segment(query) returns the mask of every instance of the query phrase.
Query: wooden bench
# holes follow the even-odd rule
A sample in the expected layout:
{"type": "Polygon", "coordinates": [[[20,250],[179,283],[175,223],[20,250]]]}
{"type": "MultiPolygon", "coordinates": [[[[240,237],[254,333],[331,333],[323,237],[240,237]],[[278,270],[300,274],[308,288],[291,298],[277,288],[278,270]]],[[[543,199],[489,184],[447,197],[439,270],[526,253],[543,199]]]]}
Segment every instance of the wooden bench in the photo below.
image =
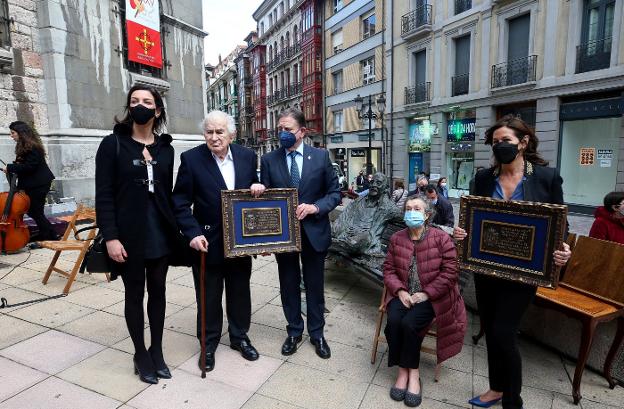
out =
{"type": "Polygon", "coordinates": [[[611,375],[611,367],[624,338],[624,275],[622,269],[624,265],[624,246],[614,243],[586,237],[579,237],[562,279],[557,289],[538,288],[535,304],[559,311],[581,322],[582,328],[581,340],[573,382],[573,400],[577,405],[581,398],[580,388],[582,375],[590,352],[597,325],[600,323],[617,320],[617,331],[603,367],[603,374],[612,390],[617,385],[611,375]]]}

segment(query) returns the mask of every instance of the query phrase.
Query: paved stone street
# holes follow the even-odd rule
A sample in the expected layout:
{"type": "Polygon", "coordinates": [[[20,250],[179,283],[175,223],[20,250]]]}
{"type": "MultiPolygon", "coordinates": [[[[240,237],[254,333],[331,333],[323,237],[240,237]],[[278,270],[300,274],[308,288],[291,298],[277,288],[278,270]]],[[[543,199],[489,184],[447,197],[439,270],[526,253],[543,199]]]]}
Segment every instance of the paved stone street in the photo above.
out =
{"type": "MultiPolygon", "coordinates": [[[[331,263],[326,269],[327,338],[332,348],[332,358],[326,361],[316,357],[311,343],[305,342],[296,354],[288,358],[280,354],[281,344],[286,335],[280,302],[276,264],[271,257],[255,260],[252,278],[253,311],[250,338],[261,354],[259,361],[249,363],[228,347],[227,334],[217,352],[215,370],[201,380],[197,364],[199,347],[194,335],[196,310],[191,273],[185,268],[171,268],[168,280],[168,303],[164,337],[165,357],[173,372],[173,379],[150,386],[139,381],[132,368],[132,348],[123,317],[123,287],[120,279],[108,284],[102,275],[80,275],[68,297],[26,306],[0,310],[0,408],[247,408],[269,409],[274,408],[399,408],[405,405],[390,400],[388,393],[396,370],[387,368],[384,344],[380,348],[376,364],[370,365],[370,349],[381,288],[331,263]]],[[[606,380],[586,370],[582,387],[583,399],[579,407],[572,404],[571,385],[574,363],[523,340],[525,409],[570,408],[601,409],[622,407],[624,388],[608,389],[606,380]]],[[[439,384],[433,382],[434,357],[423,353],[422,364],[424,399],[422,407],[429,409],[461,407],[468,408],[467,399],[487,387],[487,366],[484,346],[471,345],[468,333],[462,354],[444,363],[439,384]]],[[[0,281],[0,296],[14,303],[60,293],[66,281],[56,274],[45,287],[40,281],[53,253],[36,249],[22,266],[0,281]]],[[[26,253],[1,257],[0,277],[27,257],[26,253]]],[[[62,264],[69,265],[76,255],[66,253],[62,264]]],[[[474,318],[470,316],[470,322],[475,332],[474,318]]]]}

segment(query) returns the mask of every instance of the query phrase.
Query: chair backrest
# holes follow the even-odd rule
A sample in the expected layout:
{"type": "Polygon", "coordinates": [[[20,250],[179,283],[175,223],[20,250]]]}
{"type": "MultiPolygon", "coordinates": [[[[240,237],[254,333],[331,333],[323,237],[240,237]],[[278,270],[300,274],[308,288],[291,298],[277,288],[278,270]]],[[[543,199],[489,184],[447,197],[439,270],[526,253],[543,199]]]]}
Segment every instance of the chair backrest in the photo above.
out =
{"type": "Polygon", "coordinates": [[[579,236],[576,245],[568,264],[563,282],[574,287],[619,303],[624,305],[624,246],[616,243],[583,236],[579,236]]]}
{"type": "Polygon", "coordinates": [[[86,206],[79,204],[76,210],[70,219],[64,234],[63,235],[61,241],[66,241],[70,239],[87,240],[92,239],[95,235],[95,229],[89,231],[86,239],[82,239],[78,237],[77,232],[79,229],[76,225],[78,221],[87,220],[93,220],[95,224],[95,210],[86,206]]]}

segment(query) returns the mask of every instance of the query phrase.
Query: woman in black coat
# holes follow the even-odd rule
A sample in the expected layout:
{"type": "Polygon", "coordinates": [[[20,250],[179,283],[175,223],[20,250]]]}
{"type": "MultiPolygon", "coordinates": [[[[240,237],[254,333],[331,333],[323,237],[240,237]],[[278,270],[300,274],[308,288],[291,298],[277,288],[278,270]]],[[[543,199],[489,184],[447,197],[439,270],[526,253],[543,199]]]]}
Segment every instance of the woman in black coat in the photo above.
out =
{"type": "MultiPolygon", "coordinates": [[[[478,407],[490,407],[502,400],[503,409],[521,409],[523,404],[521,396],[522,380],[521,357],[518,347],[517,334],[523,315],[535,296],[538,287],[491,276],[475,275],[475,288],[479,314],[486,337],[490,387],[488,391],[471,399],[468,403],[478,407]]],[[[492,146],[494,158],[494,166],[477,172],[470,194],[502,200],[519,200],[557,204],[563,204],[562,179],[554,168],[547,167],[547,163],[537,152],[538,141],[532,129],[521,119],[509,115],[502,118],[493,126],[486,131],[485,143],[492,146]]],[[[562,249],[554,251],[553,258],[555,265],[564,266],[571,255],[569,246],[565,242],[562,249]]],[[[460,241],[466,237],[466,231],[456,226],[453,236],[460,241]]]]}
{"type": "Polygon", "coordinates": [[[40,233],[36,236],[38,240],[55,240],[59,238],[44,213],[44,208],[46,197],[50,189],[51,183],[54,177],[46,162],[46,153],[40,138],[30,126],[21,121],[16,121],[9,124],[10,134],[16,145],[15,150],[16,158],[14,163],[8,164],[3,171],[7,174],[11,173],[16,174],[18,178],[17,189],[25,192],[30,197],[30,207],[27,213],[37,224],[40,233]]]}
{"type": "Polygon", "coordinates": [[[109,256],[114,262],[112,268],[113,279],[121,275],[125,289],[125,318],[135,349],[134,361],[135,371],[143,382],[157,383],[159,378],[170,378],[171,374],[164,360],[162,349],[162,340],[166,304],[165,291],[166,275],[173,248],[172,238],[177,234],[177,227],[171,208],[171,195],[173,179],[174,150],[171,145],[172,137],[167,134],[159,134],[166,122],[166,114],[162,98],[155,89],[143,86],[133,86],[127,94],[126,117],[117,121],[113,133],[102,140],[96,155],[96,207],[97,223],[105,241],[109,256]],[[146,280],[148,295],[147,311],[151,333],[151,346],[147,351],[144,341],[144,322],[143,299],[146,280]]]}

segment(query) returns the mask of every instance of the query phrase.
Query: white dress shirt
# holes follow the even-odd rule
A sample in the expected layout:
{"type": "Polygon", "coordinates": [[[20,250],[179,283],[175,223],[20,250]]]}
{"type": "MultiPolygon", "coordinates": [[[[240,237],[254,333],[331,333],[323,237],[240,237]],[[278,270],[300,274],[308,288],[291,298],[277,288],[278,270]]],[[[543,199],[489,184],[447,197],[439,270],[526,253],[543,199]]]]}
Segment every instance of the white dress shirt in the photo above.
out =
{"type": "MultiPolygon", "coordinates": [[[[295,157],[295,161],[298,167],[299,171],[299,175],[301,178],[303,165],[304,162],[303,157],[304,147],[304,143],[302,142],[298,147],[296,150],[298,153],[295,157]]],[[[286,156],[287,169],[290,174],[291,164],[291,156],[288,155],[292,152],[288,151],[290,150],[285,150],[286,156]]]]}
{"type": "Polygon", "coordinates": [[[235,187],[235,170],[232,153],[228,145],[228,151],[223,161],[216,155],[212,153],[213,158],[214,158],[216,163],[219,168],[228,190],[233,190],[235,187]]]}

